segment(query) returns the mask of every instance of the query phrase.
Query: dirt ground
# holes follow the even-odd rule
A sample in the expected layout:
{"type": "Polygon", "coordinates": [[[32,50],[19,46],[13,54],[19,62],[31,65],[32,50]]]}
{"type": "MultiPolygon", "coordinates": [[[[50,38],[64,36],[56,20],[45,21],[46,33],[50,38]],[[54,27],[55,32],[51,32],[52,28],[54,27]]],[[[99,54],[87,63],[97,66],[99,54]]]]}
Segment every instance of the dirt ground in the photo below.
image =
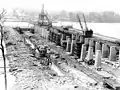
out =
{"type": "Polygon", "coordinates": [[[32,56],[28,47],[24,44],[24,40],[17,32],[12,29],[6,26],[4,32],[5,34],[4,40],[6,45],[7,54],[6,56],[9,61],[9,65],[11,69],[9,71],[15,76],[16,80],[15,79],[15,84],[11,90],[78,90],[76,89],[83,90],[89,90],[84,86],[82,86],[81,81],[76,79],[75,76],[73,74],[69,73],[66,72],[63,76],[58,76],[60,75],[49,67],[45,67],[38,63],[40,61],[33,57],[32,56]]]}
{"type": "MultiPolygon", "coordinates": [[[[38,59],[32,56],[30,49],[28,46],[26,46],[23,38],[19,33],[12,29],[8,27],[6,27],[4,31],[5,31],[5,35],[4,39],[6,46],[7,51],[7,55],[6,56],[9,62],[10,70],[9,70],[16,79],[15,82],[15,84],[11,90],[107,90],[100,86],[99,84],[95,86],[93,85],[88,85],[92,83],[97,83],[92,79],[90,78],[85,74],[68,65],[66,64],[68,63],[63,63],[59,64],[59,67],[55,66],[43,66],[40,62],[43,58],[38,59]]],[[[38,38],[37,42],[41,42],[41,44],[48,44],[43,40],[39,40],[38,38]]]]}

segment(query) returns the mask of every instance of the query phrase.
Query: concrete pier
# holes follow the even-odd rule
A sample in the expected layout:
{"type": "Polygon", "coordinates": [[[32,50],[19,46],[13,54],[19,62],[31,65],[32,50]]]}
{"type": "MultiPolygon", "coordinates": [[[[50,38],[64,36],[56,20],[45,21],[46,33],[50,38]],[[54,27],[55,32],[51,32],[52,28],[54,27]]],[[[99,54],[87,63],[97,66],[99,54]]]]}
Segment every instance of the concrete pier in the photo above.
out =
{"type": "Polygon", "coordinates": [[[108,58],[109,54],[109,48],[107,44],[102,44],[102,58],[108,58]]]}
{"type": "Polygon", "coordinates": [[[120,64],[120,49],[119,52],[119,59],[118,57],[119,61],[119,66],[120,64]]]}
{"type": "Polygon", "coordinates": [[[42,27],[41,29],[41,34],[42,38],[44,33],[42,27]]]}
{"type": "Polygon", "coordinates": [[[69,52],[70,52],[71,48],[71,40],[68,36],[67,40],[67,44],[66,51],[69,52]]]}
{"type": "Polygon", "coordinates": [[[86,45],[84,43],[82,46],[80,58],[80,61],[83,61],[85,59],[86,55],[86,45]]]}
{"type": "Polygon", "coordinates": [[[89,42],[89,47],[94,47],[94,42],[95,41],[91,40],[89,42]]]}
{"type": "Polygon", "coordinates": [[[88,61],[93,59],[93,47],[89,47],[88,52],[86,59],[88,61]]]}
{"type": "Polygon", "coordinates": [[[70,52],[72,56],[74,53],[75,45],[76,41],[74,40],[72,40],[71,45],[71,49],[70,52]]]}
{"type": "Polygon", "coordinates": [[[101,50],[96,50],[95,61],[95,65],[94,65],[96,69],[101,68],[101,58],[102,58],[101,54],[101,50]]]}
{"type": "Polygon", "coordinates": [[[84,39],[83,36],[80,36],[80,43],[84,43],[84,39]]]}
{"type": "Polygon", "coordinates": [[[61,34],[59,32],[56,37],[56,45],[60,46],[61,44],[61,34]]]}
{"type": "Polygon", "coordinates": [[[85,40],[84,44],[87,45],[89,44],[89,39],[87,38],[85,38],[85,40]]]}
{"type": "Polygon", "coordinates": [[[66,49],[67,43],[66,39],[66,35],[64,34],[62,34],[61,41],[61,46],[65,49],[66,49]]]}
{"type": "Polygon", "coordinates": [[[89,45],[89,39],[87,38],[86,37],[84,43],[86,46],[86,51],[88,51],[89,45]]]}
{"type": "Polygon", "coordinates": [[[102,45],[101,47],[100,42],[96,42],[95,45],[95,54],[97,50],[102,50],[102,45]]]}
{"type": "Polygon", "coordinates": [[[72,56],[74,53],[76,40],[75,35],[72,34],[72,38],[71,45],[71,49],[70,52],[72,56]]]}
{"type": "Polygon", "coordinates": [[[111,61],[116,61],[117,59],[117,54],[116,56],[117,51],[115,46],[111,46],[110,48],[110,52],[109,59],[111,61]]]}
{"type": "Polygon", "coordinates": [[[47,34],[47,30],[45,28],[44,33],[44,37],[46,40],[47,34]]]}

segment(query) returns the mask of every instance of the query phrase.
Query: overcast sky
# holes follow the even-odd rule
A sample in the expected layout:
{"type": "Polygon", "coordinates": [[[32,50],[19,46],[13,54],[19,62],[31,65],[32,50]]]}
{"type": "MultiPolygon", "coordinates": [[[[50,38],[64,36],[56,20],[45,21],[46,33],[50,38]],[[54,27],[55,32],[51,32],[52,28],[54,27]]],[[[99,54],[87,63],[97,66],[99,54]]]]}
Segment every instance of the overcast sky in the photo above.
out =
{"type": "Polygon", "coordinates": [[[13,8],[21,7],[21,8],[41,10],[41,5],[43,4],[45,5],[45,9],[48,11],[56,11],[60,10],[73,11],[77,11],[90,12],[95,11],[99,12],[104,11],[112,11],[116,12],[120,14],[120,0],[0,0],[1,1],[0,4],[0,8],[5,8],[9,10],[13,8]]]}

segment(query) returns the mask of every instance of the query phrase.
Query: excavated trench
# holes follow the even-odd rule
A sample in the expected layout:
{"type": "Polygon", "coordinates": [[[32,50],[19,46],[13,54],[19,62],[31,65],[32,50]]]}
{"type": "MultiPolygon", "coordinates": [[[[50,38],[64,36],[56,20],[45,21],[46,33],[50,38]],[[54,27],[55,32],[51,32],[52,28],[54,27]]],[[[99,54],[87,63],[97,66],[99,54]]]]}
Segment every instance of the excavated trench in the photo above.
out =
{"type": "MultiPolygon", "coordinates": [[[[4,31],[5,36],[4,39],[6,46],[7,51],[7,55],[6,56],[9,61],[10,70],[9,71],[16,77],[16,81],[14,86],[13,86],[12,90],[99,90],[106,90],[98,84],[99,85],[91,85],[92,82],[92,84],[97,83],[92,79],[90,78],[85,74],[75,69],[74,66],[73,66],[60,58],[56,58],[52,57],[52,65],[42,65],[40,62],[45,59],[43,58],[36,58],[33,54],[31,50],[31,45],[33,49],[34,47],[34,45],[48,45],[48,48],[50,44],[52,47],[52,43],[50,43],[47,41],[41,38],[39,35],[35,34],[34,34],[32,39],[27,41],[26,43],[24,35],[21,35],[17,32],[14,30],[10,28],[6,28],[4,31]]],[[[54,50],[53,50],[54,52],[56,51],[54,50]]],[[[52,52],[52,49],[51,50],[52,52]]]]}

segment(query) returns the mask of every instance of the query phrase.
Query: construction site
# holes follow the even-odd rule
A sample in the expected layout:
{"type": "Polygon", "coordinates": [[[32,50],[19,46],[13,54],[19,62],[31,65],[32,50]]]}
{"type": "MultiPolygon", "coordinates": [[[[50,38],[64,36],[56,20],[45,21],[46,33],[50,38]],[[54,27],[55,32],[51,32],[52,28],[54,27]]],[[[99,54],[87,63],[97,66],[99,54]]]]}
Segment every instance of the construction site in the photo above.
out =
{"type": "Polygon", "coordinates": [[[39,18],[37,22],[27,22],[33,25],[32,27],[15,27],[1,26],[1,45],[3,44],[4,45],[0,47],[5,49],[3,50],[2,48],[2,57],[4,61],[4,65],[5,83],[5,90],[7,90],[7,77],[6,79],[7,74],[6,71],[10,73],[11,75],[15,77],[15,81],[13,86],[12,86],[10,90],[120,90],[120,43],[119,39],[116,39],[97,34],[91,29],[88,28],[84,14],[83,13],[83,17],[85,25],[85,29],[84,30],[78,14],[76,18],[78,19],[78,20],[81,27],[81,30],[76,29],[71,26],[60,26],[62,27],[52,25],[52,21],[48,18],[46,13],[44,11],[44,5],[40,14],[39,13],[39,18]]]}

